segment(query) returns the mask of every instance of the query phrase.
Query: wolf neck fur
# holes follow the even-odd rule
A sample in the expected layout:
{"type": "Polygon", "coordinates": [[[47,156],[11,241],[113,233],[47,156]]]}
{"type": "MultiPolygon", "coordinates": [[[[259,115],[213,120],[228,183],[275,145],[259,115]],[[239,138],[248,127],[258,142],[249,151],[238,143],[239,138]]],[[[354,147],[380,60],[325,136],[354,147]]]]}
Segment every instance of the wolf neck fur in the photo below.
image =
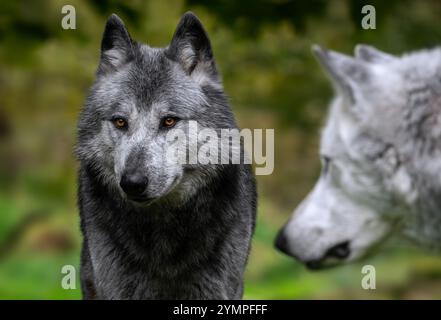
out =
{"type": "Polygon", "coordinates": [[[142,264],[146,263],[161,273],[170,273],[181,268],[167,268],[166,263],[171,264],[184,250],[192,250],[190,239],[197,234],[199,244],[194,246],[198,252],[203,247],[215,247],[217,242],[224,236],[223,232],[227,232],[225,228],[228,221],[235,217],[222,214],[222,209],[228,206],[237,193],[237,186],[229,184],[227,186],[227,181],[234,181],[238,179],[231,177],[239,174],[237,166],[228,166],[218,173],[211,183],[206,185],[198,192],[199,196],[194,196],[187,199],[178,206],[167,206],[167,202],[160,202],[144,208],[137,208],[101,184],[98,178],[85,168],[86,179],[94,186],[89,190],[96,190],[89,201],[97,208],[100,207],[101,213],[105,206],[106,215],[94,215],[89,218],[98,228],[103,233],[113,242],[118,249],[126,251],[130,255],[136,252],[137,258],[142,264]],[[162,244],[154,239],[158,238],[161,233],[162,244]],[[203,232],[207,237],[201,237],[203,232]]]}

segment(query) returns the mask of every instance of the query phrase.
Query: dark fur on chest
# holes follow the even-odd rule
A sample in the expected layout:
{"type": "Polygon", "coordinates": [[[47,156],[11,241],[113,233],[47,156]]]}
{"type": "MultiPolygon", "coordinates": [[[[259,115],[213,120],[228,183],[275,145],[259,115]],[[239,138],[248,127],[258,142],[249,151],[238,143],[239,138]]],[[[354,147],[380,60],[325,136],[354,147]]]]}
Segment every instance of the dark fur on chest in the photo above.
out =
{"type": "Polygon", "coordinates": [[[154,204],[146,208],[136,207],[125,201],[102,185],[90,169],[82,168],[80,172],[80,183],[79,198],[81,214],[81,227],[84,237],[82,260],[82,281],[85,298],[147,299],[176,298],[240,298],[242,294],[243,273],[249,250],[251,236],[254,228],[255,210],[255,187],[249,166],[225,166],[215,178],[184,203],[172,206],[166,202],[154,204]]]}

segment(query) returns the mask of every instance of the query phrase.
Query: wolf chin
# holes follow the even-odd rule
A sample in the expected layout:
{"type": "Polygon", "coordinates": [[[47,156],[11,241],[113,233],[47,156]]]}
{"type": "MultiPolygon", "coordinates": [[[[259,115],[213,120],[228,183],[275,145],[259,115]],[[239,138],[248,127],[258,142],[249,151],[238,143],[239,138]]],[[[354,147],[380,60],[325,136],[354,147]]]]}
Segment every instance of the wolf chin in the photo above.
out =
{"type": "Polygon", "coordinates": [[[440,252],[441,245],[441,49],[437,48],[413,53],[397,57],[382,52],[370,46],[358,45],[354,58],[315,46],[313,51],[333,82],[337,94],[331,105],[328,119],[322,134],[320,152],[322,163],[322,173],[312,191],[295,211],[293,216],[280,232],[276,240],[276,246],[282,251],[297,258],[311,268],[322,268],[362,258],[384,242],[391,235],[401,235],[423,247],[440,252]]]}
{"type": "Polygon", "coordinates": [[[83,237],[81,260],[81,285],[84,298],[89,299],[240,299],[243,293],[243,276],[255,223],[256,199],[255,181],[249,165],[223,165],[181,164],[167,161],[167,132],[172,129],[185,129],[188,121],[196,121],[201,128],[237,128],[217,71],[209,40],[199,20],[190,12],[182,17],[168,48],[154,48],[133,41],[122,21],[114,14],[108,19],[102,39],[101,56],[96,78],[79,119],[77,155],[80,161],[79,178],[79,204],[83,237]]]}

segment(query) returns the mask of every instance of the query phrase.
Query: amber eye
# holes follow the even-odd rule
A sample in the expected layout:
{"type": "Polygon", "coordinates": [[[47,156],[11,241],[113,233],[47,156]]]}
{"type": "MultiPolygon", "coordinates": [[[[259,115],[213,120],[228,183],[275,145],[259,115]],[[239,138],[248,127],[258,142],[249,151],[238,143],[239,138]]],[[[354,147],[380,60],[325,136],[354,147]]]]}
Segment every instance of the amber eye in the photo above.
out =
{"type": "Polygon", "coordinates": [[[165,127],[170,128],[174,126],[176,124],[177,120],[176,118],[171,117],[167,117],[162,120],[162,125],[165,127]]]}
{"type": "Polygon", "coordinates": [[[123,129],[127,127],[127,121],[125,119],[121,118],[117,117],[119,118],[116,118],[112,119],[112,121],[116,128],[121,129],[123,129]]]}

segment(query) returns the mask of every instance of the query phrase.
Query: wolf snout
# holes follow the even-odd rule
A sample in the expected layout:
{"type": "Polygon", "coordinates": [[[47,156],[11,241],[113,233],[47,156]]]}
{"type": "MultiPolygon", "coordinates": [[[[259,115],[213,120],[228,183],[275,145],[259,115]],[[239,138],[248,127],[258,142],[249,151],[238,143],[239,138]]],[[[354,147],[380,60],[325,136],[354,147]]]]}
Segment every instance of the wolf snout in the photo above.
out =
{"type": "Polygon", "coordinates": [[[146,198],[145,194],[148,184],[148,179],[146,176],[139,173],[125,173],[122,177],[120,182],[120,186],[122,189],[130,199],[138,200],[139,199],[146,198]]]}
{"type": "Polygon", "coordinates": [[[341,243],[340,243],[329,248],[325,254],[324,258],[331,258],[344,259],[348,257],[350,253],[350,250],[349,241],[345,241],[341,243]]]}
{"type": "Polygon", "coordinates": [[[338,264],[347,258],[350,254],[350,245],[349,241],[344,241],[333,246],[328,249],[325,253],[323,257],[319,259],[306,261],[304,262],[307,267],[312,270],[316,270],[330,267],[334,266],[338,264]]]}
{"type": "Polygon", "coordinates": [[[285,232],[285,231],[284,227],[277,235],[274,243],[275,247],[280,251],[285,254],[292,256],[295,256],[289,251],[288,239],[285,232]]]}
{"type": "Polygon", "coordinates": [[[327,268],[338,264],[344,262],[344,260],[350,256],[351,252],[349,241],[344,241],[331,245],[328,247],[314,248],[314,244],[307,245],[305,242],[299,243],[299,238],[294,241],[290,241],[289,237],[289,233],[287,233],[286,228],[283,228],[276,237],[274,244],[277,249],[283,253],[296,259],[306,265],[308,268],[313,270],[327,268]]]}

